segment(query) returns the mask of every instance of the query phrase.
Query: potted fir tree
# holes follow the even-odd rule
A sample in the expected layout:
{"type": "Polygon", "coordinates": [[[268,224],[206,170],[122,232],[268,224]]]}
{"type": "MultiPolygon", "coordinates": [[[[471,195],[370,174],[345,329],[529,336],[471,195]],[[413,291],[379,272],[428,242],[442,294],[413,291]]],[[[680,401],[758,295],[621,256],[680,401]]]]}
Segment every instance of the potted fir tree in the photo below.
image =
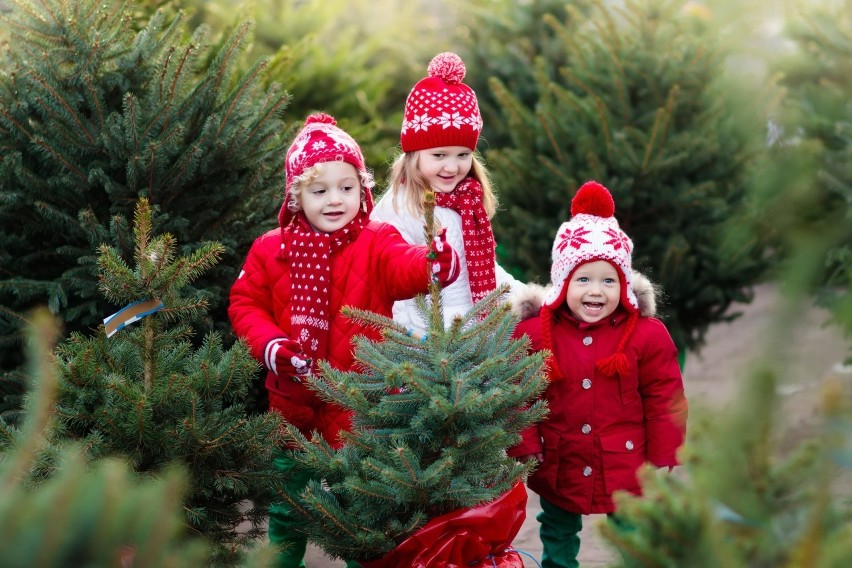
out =
{"type": "MultiPolygon", "coordinates": [[[[380,327],[384,339],[378,342],[363,338],[356,339],[357,371],[342,372],[320,363],[320,373],[309,378],[310,385],[323,397],[353,411],[353,429],[343,434],[344,445],[335,451],[319,435],[307,440],[295,427],[287,427],[294,449],[290,453],[314,478],[298,497],[281,495],[304,516],[304,532],[330,556],[359,561],[365,568],[458,566],[480,561],[493,566],[522,568],[523,562],[510,545],[525,519],[526,492],[522,482],[533,464],[522,464],[507,456],[506,450],[520,440],[520,431],[544,417],[547,407],[537,396],[545,389],[544,354],[527,355],[528,342],[510,338],[517,321],[508,304],[501,301],[506,289],[495,290],[445,330],[441,310],[439,284],[432,284],[429,300],[422,295],[417,301],[429,325],[426,337],[413,337],[391,319],[370,312],[348,309],[345,315],[380,327]]],[[[432,231],[427,207],[427,231],[432,231]]]]}

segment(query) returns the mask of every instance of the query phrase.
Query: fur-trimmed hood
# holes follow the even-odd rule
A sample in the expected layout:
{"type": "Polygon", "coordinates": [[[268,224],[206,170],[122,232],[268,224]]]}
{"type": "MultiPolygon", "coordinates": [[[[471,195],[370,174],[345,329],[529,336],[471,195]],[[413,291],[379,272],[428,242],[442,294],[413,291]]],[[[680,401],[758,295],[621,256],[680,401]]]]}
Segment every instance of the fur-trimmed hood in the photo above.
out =
{"type": "MultiPolygon", "coordinates": [[[[510,295],[508,299],[514,312],[523,320],[536,316],[539,312],[545,297],[552,285],[544,286],[531,283],[521,287],[510,295]]],[[[640,315],[644,317],[651,317],[656,315],[656,298],[658,291],[658,286],[652,283],[649,279],[639,272],[633,271],[633,289],[639,304],[640,315]]]]}

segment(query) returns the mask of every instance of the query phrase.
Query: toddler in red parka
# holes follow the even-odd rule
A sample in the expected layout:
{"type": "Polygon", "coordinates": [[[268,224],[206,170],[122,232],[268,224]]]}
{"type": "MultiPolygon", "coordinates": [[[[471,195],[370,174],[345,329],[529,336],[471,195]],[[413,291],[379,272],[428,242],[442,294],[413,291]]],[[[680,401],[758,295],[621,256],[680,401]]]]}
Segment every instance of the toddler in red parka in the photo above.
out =
{"type": "Polygon", "coordinates": [[[518,323],[515,336],[528,335],[535,350],[551,350],[549,385],[545,393],[551,411],[545,420],[524,432],[523,441],[510,452],[523,460],[534,456],[541,463],[528,480],[528,486],[540,496],[542,511],[537,517],[543,549],[542,568],[577,567],[583,514],[615,513],[612,494],[619,490],[641,493],[636,470],[645,463],[670,468],[678,464],[676,453],[685,438],[687,407],[676,348],[663,323],[652,316],[655,309],[653,286],[630,268],[633,243],[620,228],[614,216],[614,202],[607,188],[590,180],[579,189],[572,202],[571,219],[559,228],[552,249],[551,286],[547,289],[538,315],[518,323]]]}
{"type": "MultiPolygon", "coordinates": [[[[286,194],[279,215],[279,227],[259,237],[250,248],[244,265],[230,292],[229,315],[236,334],[245,339],[254,357],[267,369],[265,382],[271,409],[276,411],[308,437],[316,430],[334,447],[340,446],[339,431],[350,428],[350,416],[344,409],[320,399],[301,379],[311,372],[315,361],[323,359],[336,369],[349,370],[354,362],[352,338],[359,334],[379,339],[378,330],[347,319],[340,312],[346,305],[391,317],[393,302],[427,292],[431,278],[448,285],[458,277],[458,256],[441,233],[432,245],[433,259],[426,258],[431,247],[409,245],[392,225],[368,220],[373,204],[371,189],[374,184],[357,143],[326,114],[309,115],[286,155],[286,194]]],[[[284,503],[271,507],[269,528],[270,542],[283,545],[276,566],[293,567],[303,566],[306,539],[294,529],[300,521],[284,503]]],[[[291,478],[284,490],[295,494],[303,489],[308,480],[291,478]]],[[[290,471],[296,464],[282,452],[275,464],[282,471],[290,471]]]]}

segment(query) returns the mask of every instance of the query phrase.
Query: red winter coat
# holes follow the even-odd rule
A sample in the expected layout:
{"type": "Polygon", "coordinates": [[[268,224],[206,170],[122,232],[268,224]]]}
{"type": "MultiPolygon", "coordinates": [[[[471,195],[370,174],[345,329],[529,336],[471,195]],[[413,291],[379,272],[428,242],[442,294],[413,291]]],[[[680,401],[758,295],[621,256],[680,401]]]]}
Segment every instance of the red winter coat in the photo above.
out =
{"type": "MultiPolygon", "coordinates": [[[[678,465],[676,454],[685,437],[687,405],[675,346],[663,323],[652,317],[641,317],[624,351],[630,363],[628,375],[620,379],[601,375],[595,368],[595,362],[613,353],[622,334],[627,315],[621,308],[606,320],[591,325],[575,319],[565,307],[556,311],[552,335],[554,357],[564,378],[552,381],[545,393],[550,409],[547,419],[524,431],[523,442],[510,450],[513,457],[543,452],[544,460],[528,480],[528,486],[546,500],[568,511],[581,514],[614,513],[613,491],[625,490],[640,494],[636,471],[645,461],[660,467],[678,465]]],[[[528,335],[535,351],[543,348],[539,316],[520,322],[514,336],[528,335]]]]}
{"type": "MultiPolygon", "coordinates": [[[[355,240],[333,254],[331,270],[332,285],[329,306],[328,363],[336,369],[351,370],[354,360],[352,340],[357,334],[379,339],[378,331],[345,318],[339,311],[345,306],[368,310],[391,317],[393,301],[409,298],[428,291],[427,247],[409,245],[395,228],[385,223],[369,222],[355,240]]],[[[289,260],[280,254],[282,239],[280,227],[263,235],[253,243],[239,277],[232,287],[228,312],[236,334],[246,340],[253,356],[262,363],[265,346],[270,340],[290,336],[290,299],[291,289],[289,260]]],[[[270,397],[270,408],[278,411],[309,438],[312,430],[317,430],[333,445],[337,445],[339,431],[350,427],[350,414],[335,404],[324,402],[303,383],[279,377],[268,370],[266,382],[270,397]]]]}

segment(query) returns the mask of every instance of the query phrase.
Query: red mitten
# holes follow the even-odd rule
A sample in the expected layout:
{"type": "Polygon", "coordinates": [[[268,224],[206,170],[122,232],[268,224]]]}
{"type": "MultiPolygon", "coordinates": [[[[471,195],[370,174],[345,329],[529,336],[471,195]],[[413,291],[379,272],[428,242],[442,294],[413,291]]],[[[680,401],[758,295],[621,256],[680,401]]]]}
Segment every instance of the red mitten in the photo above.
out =
{"type": "Polygon", "coordinates": [[[264,361],[267,367],[274,373],[280,377],[291,377],[300,382],[299,377],[309,374],[311,369],[312,360],[305,355],[302,351],[301,345],[297,342],[286,338],[279,338],[271,341],[267,344],[264,353],[264,361]]]}
{"type": "Polygon", "coordinates": [[[441,283],[444,287],[452,284],[458,277],[460,273],[460,262],[458,254],[449,244],[446,239],[446,228],[442,228],[434,238],[430,251],[429,256],[432,260],[432,265],[433,281],[441,283]]]}

